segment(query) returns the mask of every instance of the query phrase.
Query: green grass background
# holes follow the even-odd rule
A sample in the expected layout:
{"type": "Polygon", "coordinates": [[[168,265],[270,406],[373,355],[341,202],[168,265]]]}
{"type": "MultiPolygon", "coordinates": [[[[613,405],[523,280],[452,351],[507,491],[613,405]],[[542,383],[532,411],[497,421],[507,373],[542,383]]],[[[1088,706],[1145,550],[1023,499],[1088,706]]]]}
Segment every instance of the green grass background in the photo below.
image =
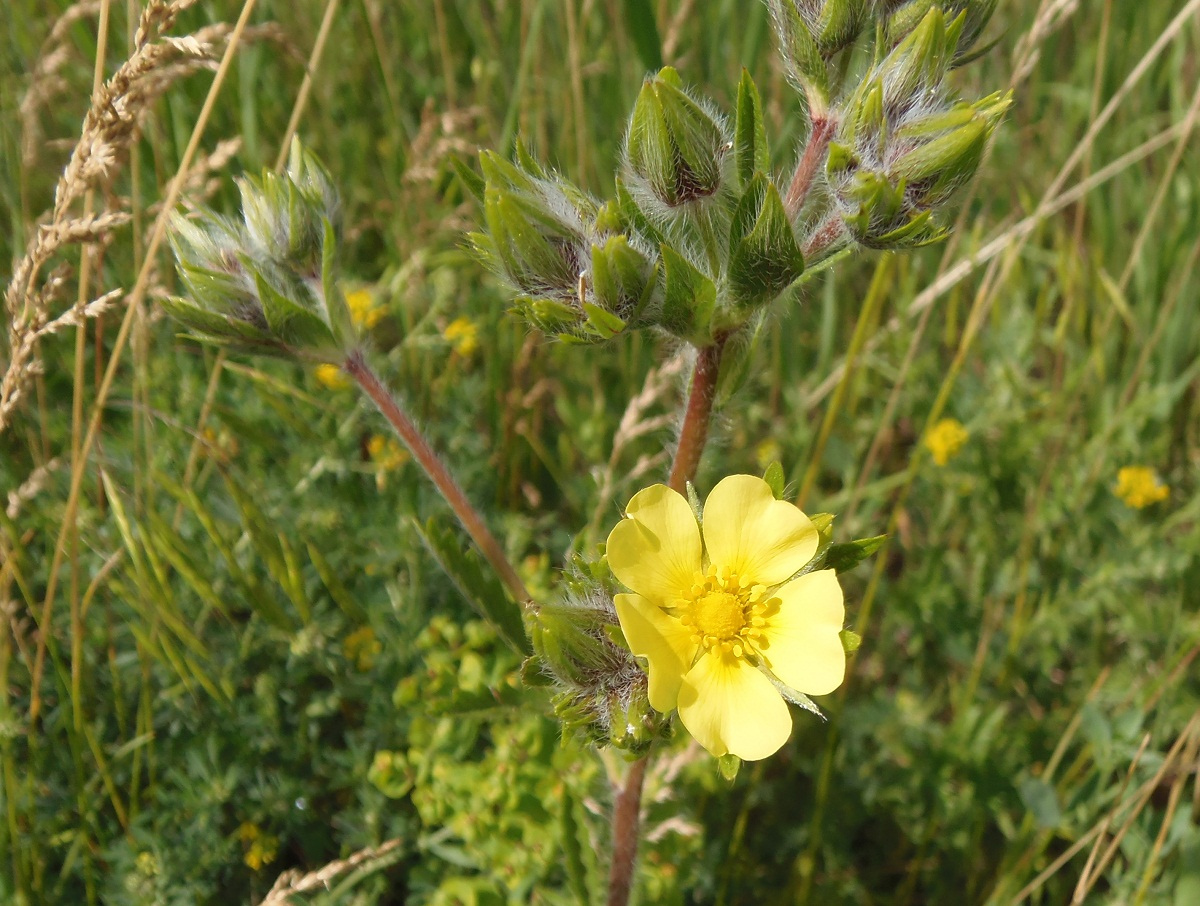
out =
{"type": "MultiPolygon", "coordinates": [[[[849,622],[865,636],[846,688],[826,701],[828,723],[800,714],[789,746],[728,784],[679,737],[650,784],[640,903],[1069,903],[1102,829],[1087,903],[1200,903],[1200,668],[1199,385],[1200,165],[1188,130],[1134,161],[1121,156],[1193,117],[1200,77],[1200,16],[1193,14],[1126,89],[1123,85],[1185,2],[1007,0],[990,28],[997,47],[955,77],[966,96],[1015,84],[1016,101],[948,244],[907,255],[857,254],[777,307],[748,384],[719,418],[697,484],[781,459],[794,488],[816,462],[807,509],[837,513],[841,539],[891,532],[886,550],[845,578],[849,622]],[[1133,511],[1112,492],[1118,468],[1151,466],[1171,488],[1167,501],[1133,511]],[[965,423],[970,440],[945,467],[933,465],[919,444],[928,422],[945,414],[965,423]],[[1097,189],[1019,232],[1074,154],[1064,187],[1115,166],[1097,189]],[[996,239],[1000,250],[943,292],[921,290],[996,239]],[[1092,136],[1088,127],[1119,92],[1114,115],[1092,136]]],[[[2,527],[0,670],[0,903],[254,903],[284,868],[309,868],[388,838],[402,841],[389,858],[308,899],[314,903],[576,903],[602,887],[608,760],[561,740],[538,695],[515,682],[517,661],[471,613],[423,549],[412,520],[446,512],[412,464],[379,478],[365,450],[382,421],[349,391],[330,391],[298,366],[230,357],[210,386],[218,358],[151,313],[139,322],[103,414],[103,432],[83,485],[76,544],[66,551],[51,607],[44,600],[70,481],[72,395],[91,404],[121,313],[89,335],[82,387],[74,385],[75,339],[69,332],[42,343],[45,372],[0,443],[0,490],[13,491],[53,456],[66,459],[2,527]],[[255,869],[243,824],[274,840],[275,859],[255,869]],[[382,645],[361,663],[344,640],[367,625],[382,645]],[[30,719],[38,638],[47,645],[37,720],[30,719]]],[[[728,110],[743,65],[763,91],[776,168],[785,170],[806,127],[798,99],[781,78],[764,6],[749,0],[402,0],[341,1],[298,128],[345,191],[347,272],[388,307],[373,337],[382,365],[536,589],[548,593],[569,550],[594,551],[630,494],[666,470],[630,477],[638,462],[670,448],[670,423],[625,444],[612,462],[612,495],[597,492],[626,403],[676,350],[646,334],[594,349],[548,343],[505,314],[505,295],[462,250],[462,233],[478,216],[451,175],[447,154],[526,141],[555,166],[598,194],[608,192],[627,113],[656,54],[728,110]],[[441,331],[460,314],[476,320],[483,343],[473,356],[456,356],[441,331]]],[[[46,145],[23,163],[21,101],[60,0],[11,0],[0,36],[0,261],[16,260],[46,208],[89,98],[97,36],[93,18],[71,27],[61,89],[35,113],[46,145]]],[[[243,48],[206,129],[204,148],[235,135],[243,143],[214,204],[235,210],[231,175],[274,163],[326,4],[261,0],[253,21],[278,21],[287,39],[243,48]]],[[[110,190],[130,197],[143,226],[174,173],[212,78],[199,73],[163,95],[110,190]]],[[[102,289],[132,285],[142,246],[129,226],[116,232],[96,281],[102,289]]],[[[175,31],[238,15],[240,3],[202,2],[175,31]]],[[[126,55],[127,4],[114,2],[109,71],[126,55]]],[[[646,418],[674,412],[678,381],[647,407],[646,418]]]]}

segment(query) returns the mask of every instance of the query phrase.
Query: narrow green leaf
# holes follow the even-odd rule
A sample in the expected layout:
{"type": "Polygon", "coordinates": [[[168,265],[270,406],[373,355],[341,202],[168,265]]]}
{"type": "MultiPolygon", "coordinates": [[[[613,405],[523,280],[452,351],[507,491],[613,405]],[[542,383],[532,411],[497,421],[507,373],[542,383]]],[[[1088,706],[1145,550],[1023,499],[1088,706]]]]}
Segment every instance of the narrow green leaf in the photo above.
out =
{"type": "Polygon", "coordinates": [[[364,624],[368,618],[365,610],[347,589],[318,546],[310,540],[306,544],[309,557],[320,578],[336,604],[351,621],[357,624],[364,624]]]}

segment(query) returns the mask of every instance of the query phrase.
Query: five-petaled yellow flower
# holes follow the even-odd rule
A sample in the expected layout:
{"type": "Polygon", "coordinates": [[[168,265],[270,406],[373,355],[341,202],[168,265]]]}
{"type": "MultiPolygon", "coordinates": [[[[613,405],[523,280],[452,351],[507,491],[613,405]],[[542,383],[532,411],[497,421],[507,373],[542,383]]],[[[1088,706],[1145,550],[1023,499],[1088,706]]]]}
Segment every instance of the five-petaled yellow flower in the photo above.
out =
{"type": "Polygon", "coordinates": [[[776,752],[789,737],[792,720],[777,683],[804,694],[821,695],[834,691],[844,680],[846,657],[840,637],[844,616],[843,595],[833,570],[820,570],[793,578],[815,556],[819,533],[807,516],[794,505],[776,499],[766,481],[750,475],[733,475],[716,484],[704,506],[702,527],[685,497],[661,484],[636,493],[607,541],[607,557],[615,577],[635,593],[614,596],[620,624],[634,654],[648,659],[649,702],[658,711],[677,709],[682,723],[714,757],[730,753],[746,760],[762,759],[776,752]]]}

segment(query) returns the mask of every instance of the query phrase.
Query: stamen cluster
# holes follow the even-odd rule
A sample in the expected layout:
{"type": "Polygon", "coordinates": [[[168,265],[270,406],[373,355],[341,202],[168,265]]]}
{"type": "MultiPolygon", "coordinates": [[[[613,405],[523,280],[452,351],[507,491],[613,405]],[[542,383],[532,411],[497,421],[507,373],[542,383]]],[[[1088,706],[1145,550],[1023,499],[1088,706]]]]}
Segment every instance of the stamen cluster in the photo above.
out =
{"type": "Polygon", "coordinates": [[[679,620],[692,631],[692,641],[705,649],[741,657],[746,656],[750,647],[762,645],[767,609],[770,599],[766,597],[766,586],[742,578],[725,566],[717,567],[711,565],[704,571],[697,571],[688,595],[679,606],[679,620]]]}

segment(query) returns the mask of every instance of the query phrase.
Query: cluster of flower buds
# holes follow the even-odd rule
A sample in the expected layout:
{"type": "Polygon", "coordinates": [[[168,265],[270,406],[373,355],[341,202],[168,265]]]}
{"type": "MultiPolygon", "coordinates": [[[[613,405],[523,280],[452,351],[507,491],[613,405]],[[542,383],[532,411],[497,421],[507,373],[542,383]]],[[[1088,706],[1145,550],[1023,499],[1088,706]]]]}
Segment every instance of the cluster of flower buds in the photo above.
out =
{"type": "Polygon", "coordinates": [[[516,163],[508,163],[485,151],[481,156],[482,179],[466,171],[461,174],[483,203],[486,230],[470,237],[480,258],[518,291],[517,311],[541,331],[570,340],[601,341],[628,329],[654,327],[703,347],[747,324],[804,273],[804,264],[796,234],[772,177],[759,96],[748,75],[743,75],[733,129],[708,103],[686,93],[676,72],[668,67],[645,81],[632,114],[614,200],[598,202],[557,174],[550,174],[519,147],[516,163]]]}
{"type": "Polygon", "coordinates": [[[945,229],[937,215],[952,194],[975,174],[989,139],[1011,102],[1009,93],[997,93],[972,103],[949,100],[944,77],[958,55],[968,18],[965,10],[951,17],[935,6],[869,73],[837,115],[838,128],[829,149],[826,170],[834,201],[852,238],[866,247],[895,249],[923,245],[944,237],[945,229]]]}
{"type": "Polygon", "coordinates": [[[267,353],[330,362],[340,361],[355,334],[350,313],[334,276],[339,237],[340,207],[336,191],[324,166],[297,142],[293,142],[286,171],[239,180],[243,217],[239,222],[202,209],[193,219],[176,213],[172,220],[171,241],[184,294],[164,300],[164,308],[199,337],[212,342],[267,353]]]}
{"type": "Polygon", "coordinates": [[[648,703],[646,674],[628,648],[622,635],[611,593],[598,584],[587,589],[577,588],[569,592],[565,604],[539,604],[530,626],[535,653],[524,670],[527,681],[536,684],[548,681],[554,689],[553,710],[564,726],[600,746],[611,745],[640,756],[665,731],[666,723],[648,703]]]}

